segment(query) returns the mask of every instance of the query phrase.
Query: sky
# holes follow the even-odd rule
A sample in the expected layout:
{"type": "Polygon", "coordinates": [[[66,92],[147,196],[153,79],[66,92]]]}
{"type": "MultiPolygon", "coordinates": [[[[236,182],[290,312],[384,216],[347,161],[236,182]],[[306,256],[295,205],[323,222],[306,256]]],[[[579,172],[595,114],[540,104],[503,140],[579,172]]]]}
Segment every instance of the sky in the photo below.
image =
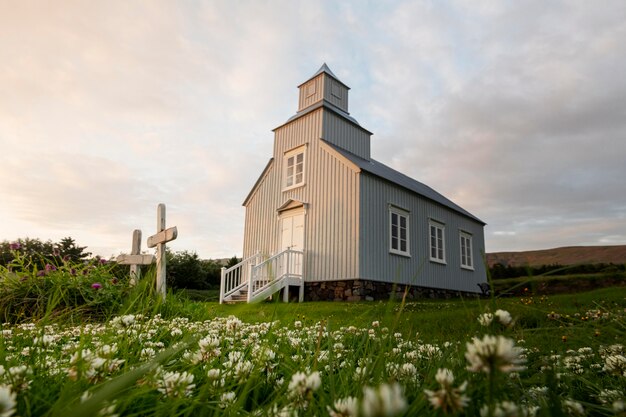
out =
{"type": "Polygon", "coordinates": [[[244,214],[242,203],[272,154],[273,131],[297,111],[298,87],[325,63],[350,88],[350,114],[372,133],[372,157],[428,185],[486,222],[485,239],[487,252],[529,250],[564,246],[626,244],[626,1],[575,1],[271,1],[20,1],[0,0],[0,241],[28,237],[56,241],[68,235],[95,254],[107,257],[129,252],[133,229],[142,229],[144,238],[156,233],[156,207],[159,202],[167,205],[167,225],[178,227],[178,239],[168,244],[173,251],[195,251],[203,258],[223,258],[242,254],[244,214]]]}

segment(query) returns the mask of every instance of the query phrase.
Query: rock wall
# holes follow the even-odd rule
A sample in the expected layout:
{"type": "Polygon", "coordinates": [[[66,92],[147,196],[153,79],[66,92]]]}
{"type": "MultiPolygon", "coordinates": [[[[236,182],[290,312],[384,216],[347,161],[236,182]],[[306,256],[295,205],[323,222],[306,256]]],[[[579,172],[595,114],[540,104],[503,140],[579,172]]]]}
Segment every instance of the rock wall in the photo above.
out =
{"type": "Polygon", "coordinates": [[[391,297],[401,300],[408,286],[408,291],[406,297],[407,300],[419,299],[447,299],[455,297],[478,298],[481,294],[458,291],[423,287],[407,285],[397,285],[394,289],[394,284],[367,280],[346,280],[342,281],[314,282],[305,282],[305,288],[304,293],[305,301],[364,301],[387,300],[391,297]]]}

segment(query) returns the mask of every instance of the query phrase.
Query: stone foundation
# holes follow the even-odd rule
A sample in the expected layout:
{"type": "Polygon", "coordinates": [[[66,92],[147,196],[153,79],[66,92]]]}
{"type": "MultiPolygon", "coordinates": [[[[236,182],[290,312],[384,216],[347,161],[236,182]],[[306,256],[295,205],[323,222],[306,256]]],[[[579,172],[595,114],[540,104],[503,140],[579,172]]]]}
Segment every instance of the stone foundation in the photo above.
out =
{"type": "Polygon", "coordinates": [[[404,296],[405,290],[408,286],[408,291],[406,297],[407,300],[421,299],[447,299],[459,297],[472,298],[479,298],[481,294],[459,291],[415,286],[399,284],[394,287],[394,284],[367,280],[345,280],[343,281],[313,282],[305,282],[304,297],[305,301],[363,301],[388,300],[392,297],[399,300],[404,296]]]}

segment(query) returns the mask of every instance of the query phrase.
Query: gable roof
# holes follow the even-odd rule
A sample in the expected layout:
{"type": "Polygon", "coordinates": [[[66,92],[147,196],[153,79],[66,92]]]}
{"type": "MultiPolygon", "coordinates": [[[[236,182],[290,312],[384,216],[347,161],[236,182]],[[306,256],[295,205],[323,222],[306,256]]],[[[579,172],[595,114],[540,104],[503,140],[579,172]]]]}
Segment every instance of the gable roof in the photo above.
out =
{"type": "Polygon", "coordinates": [[[374,159],[367,160],[360,157],[334,145],[322,139],[320,139],[325,144],[359,167],[363,171],[388,181],[451,209],[484,225],[486,223],[426,185],[407,176],[374,159]]]}
{"type": "Polygon", "coordinates": [[[244,201],[242,205],[246,206],[251,197],[252,197],[260,185],[263,179],[272,166],[274,161],[274,157],[270,158],[264,169],[258,178],[251,190],[248,194],[244,201]]]}

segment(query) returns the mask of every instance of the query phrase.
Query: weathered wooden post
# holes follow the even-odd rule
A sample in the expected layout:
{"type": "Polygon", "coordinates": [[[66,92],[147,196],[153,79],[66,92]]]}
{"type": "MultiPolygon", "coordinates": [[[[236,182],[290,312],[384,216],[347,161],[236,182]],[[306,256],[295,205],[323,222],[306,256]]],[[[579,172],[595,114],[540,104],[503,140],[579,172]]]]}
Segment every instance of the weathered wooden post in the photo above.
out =
{"type": "Polygon", "coordinates": [[[177,238],[177,227],[166,229],[166,209],[164,204],[159,204],[157,210],[157,233],[154,235],[149,237],[147,241],[147,246],[151,248],[156,246],[157,250],[156,257],[156,265],[157,269],[156,274],[156,284],[157,292],[160,292],[164,300],[166,296],[166,243],[177,238]]]}
{"type": "Polygon", "coordinates": [[[141,255],[141,230],[137,229],[133,231],[133,238],[131,248],[131,255],[123,254],[119,255],[116,260],[118,264],[125,265],[130,265],[130,285],[136,285],[140,278],[141,272],[140,265],[147,265],[151,264],[155,261],[155,257],[152,255],[141,255]]]}

